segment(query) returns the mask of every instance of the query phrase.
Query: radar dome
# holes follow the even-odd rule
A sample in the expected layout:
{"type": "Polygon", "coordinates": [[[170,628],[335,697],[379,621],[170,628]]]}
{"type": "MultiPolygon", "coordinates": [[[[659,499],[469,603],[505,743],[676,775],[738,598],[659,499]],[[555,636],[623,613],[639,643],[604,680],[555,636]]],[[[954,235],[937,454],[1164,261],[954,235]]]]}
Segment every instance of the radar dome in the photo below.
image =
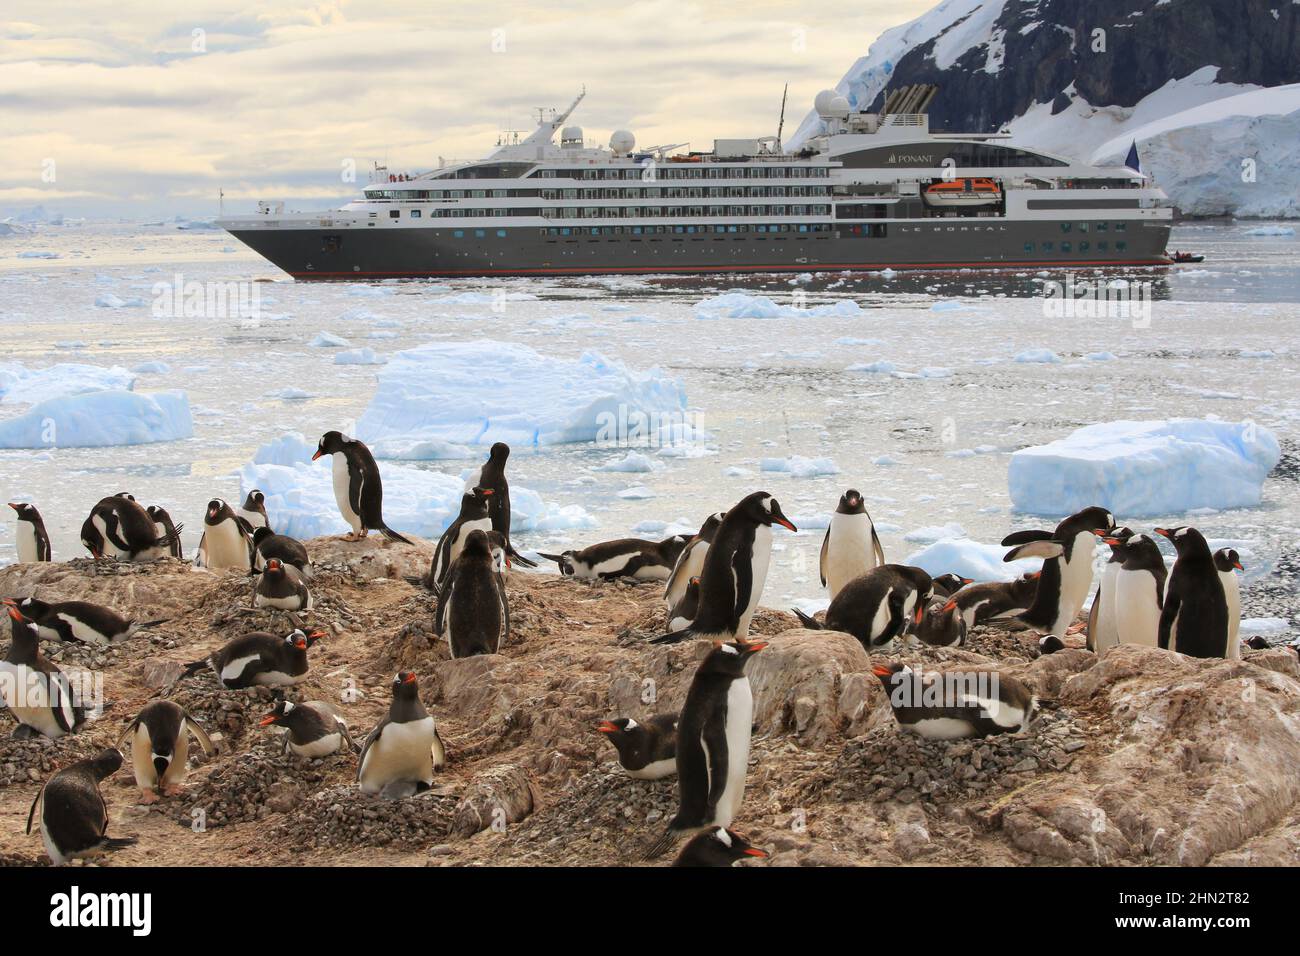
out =
{"type": "Polygon", "coordinates": [[[837,95],[830,101],[828,110],[825,115],[835,118],[847,118],[851,109],[847,98],[837,95]]]}
{"type": "Polygon", "coordinates": [[[561,132],[561,145],[582,146],[584,137],[583,129],[577,126],[566,126],[561,132]]]}
{"type": "Polygon", "coordinates": [[[814,107],[817,114],[824,117],[828,115],[833,101],[837,95],[834,90],[823,90],[816,95],[814,102],[814,107]]]}
{"type": "Polygon", "coordinates": [[[612,151],[618,154],[625,154],[630,152],[635,146],[636,141],[633,133],[627,130],[620,129],[613,132],[610,138],[609,144],[612,151]]]}

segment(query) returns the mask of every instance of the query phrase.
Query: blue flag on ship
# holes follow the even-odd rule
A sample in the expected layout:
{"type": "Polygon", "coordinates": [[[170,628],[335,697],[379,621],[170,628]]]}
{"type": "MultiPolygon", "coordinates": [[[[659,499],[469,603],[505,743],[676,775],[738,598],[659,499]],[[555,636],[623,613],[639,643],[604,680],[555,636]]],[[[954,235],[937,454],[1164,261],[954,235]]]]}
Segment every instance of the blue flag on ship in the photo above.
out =
{"type": "Polygon", "coordinates": [[[1126,166],[1136,172],[1141,172],[1138,151],[1136,141],[1133,140],[1127,155],[1125,163],[1126,166]]]}

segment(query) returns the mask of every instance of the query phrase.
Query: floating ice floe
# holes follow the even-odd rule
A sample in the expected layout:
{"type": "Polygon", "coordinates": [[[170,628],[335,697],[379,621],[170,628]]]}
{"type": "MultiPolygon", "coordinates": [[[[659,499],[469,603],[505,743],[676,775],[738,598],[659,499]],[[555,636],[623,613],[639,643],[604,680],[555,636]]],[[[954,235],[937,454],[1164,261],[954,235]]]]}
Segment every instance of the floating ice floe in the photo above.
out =
{"type": "Polygon", "coordinates": [[[1264,225],[1251,228],[1244,231],[1243,235],[1260,237],[1271,236],[1291,236],[1295,235],[1295,230],[1293,226],[1279,225],[1264,225]]]}
{"type": "Polygon", "coordinates": [[[698,318],[715,319],[723,318],[738,319],[791,318],[853,317],[861,315],[862,310],[854,300],[842,299],[830,303],[804,308],[779,304],[768,297],[732,292],[704,299],[694,307],[698,318]]]}
{"type": "Polygon", "coordinates": [[[1014,356],[1014,362],[1025,364],[1052,364],[1059,363],[1063,360],[1052,350],[1043,348],[1025,350],[1014,356]]]}
{"type": "Polygon", "coordinates": [[[99,308],[119,309],[126,308],[140,308],[144,306],[143,300],[137,296],[125,299],[111,293],[101,293],[95,300],[94,305],[99,308]]]}
{"type": "Polygon", "coordinates": [[[333,360],[335,364],[368,365],[381,365],[387,363],[387,359],[367,347],[339,352],[335,354],[333,360]]]}
{"type": "Polygon", "coordinates": [[[838,474],[840,470],[833,460],[825,457],[813,458],[795,455],[788,458],[763,458],[760,462],[760,470],[764,472],[786,473],[795,478],[804,478],[833,475],[838,474]]]}
{"type": "Polygon", "coordinates": [[[644,485],[636,485],[618,492],[617,496],[622,499],[629,500],[646,500],[657,497],[656,491],[644,485]]]}
{"type": "Polygon", "coordinates": [[[517,447],[598,441],[624,445],[653,440],[693,440],[701,436],[686,423],[685,392],[679,383],[654,369],[639,373],[591,351],[574,360],[549,357],[521,344],[482,339],[470,342],[438,342],[395,353],[378,375],[378,391],[357,424],[358,437],[369,443],[397,440],[408,442],[436,439],[469,445],[485,445],[501,440],[517,447]]]}
{"type": "Polygon", "coordinates": [[[0,448],[100,447],[145,444],[191,438],[193,433],[193,423],[186,393],[181,391],[160,392],[147,394],[124,390],[106,390],[69,395],[40,402],[23,414],[0,422],[0,448]]]}
{"type": "Polygon", "coordinates": [[[1280,633],[1289,630],[1291,626],[1290,622],[1284,618],[1271,617],[1267,618],[1249,618],[1240,620],[1239,634],[1245,636],[1280,633]]]}
{"type": "Polygon", "coordinates": [[[156,361],[148,361],[138,364],[132,368],[132,371],[139,374],[167,374],[172,370],[166,362],[156,361]]]}
{"type": "Polygon", "coordinates": [[[1260,503],[1263,480],[1280,459],[1280,445],[1271,431],[1257,424],[1190,419],[1161,421],[1122,421],[1086,426],[1057,441],[1016,451],[1011,457],[1008,476],[1011,501],[1015,511],[1059,517],[1091,505],[1103,505],[1122,519],[1186,513],[1189,509],[1252,507],[1260,503]]]}
{"type": "Polygon", "coordinates": [[[983,544],[962,536],[937,540],[907,557],[902,564],[920,567],[933,576],[938,576],[949,572],[978,581],[1008,581],[1024,573],[1038,570],[1042,561],[1028,559],[1006,563],[1002,559],[1009,549],[1000,545],[983,544]]]}
{"type": "MultiPolygon", "coordinates": [[[[328,456],[314,462],[310,459],[318,446],[299,433],[288,433],[257,450],[252,461],[241,467],[241,498],[253,488],[263,490],[270,523],[275,530],[302,539],[329,534],[340,534],[351,530],[340,516],[332,485],[332,462],[328,456]]],[[[384,462],[380,467],[383,489],[383,510],[386,523],[397,531],[425,538],[437,538],[458,513],[465,483],[457,476],[421,468],[384,462]]],[[[512,533],[595,528],[596,520],[579,506],[559,507],[544,501],[536,492],[511,483],[512,533]]]]}
{"type": "Polygon", "coordinates": [[[350,344],[346,339],[325,331],[321,331],[309,343],[310,347],[327,348],[348,348],[350,344]]]}
{"type": "Polygon", "coordinates": [[[913,543],[933,543],[941,540],[952,539],[962,539],[967,537],[965,530],[959,524],[953,523],[941,526],[929,526],[915,529],[903,535],[904,540],[913,543]]]}
{"type": "Polygon", "coordinates": [[[76,363],[61,363],[38,369],[29,369],[19,363],[0,364],[0,404],[32,404],[70,395],[107,390],[132,390],[136,376],[120,366],[105,367],[76,363]]]}
{"type": "Polygon", "coordinates": [[[646,473],[662,469],[666,467],[663,462],[657,461],[642,453],[631,450],[624,458],[609,462],[595,467],[594,470],[605,472],[636,473],[646,473]]]}
{"type": "Polygon", "coordinates": [[[885,360],[880,360],[870,363],[861,363],[850,365],[845,370],[849,372],[859,372],[875,374],[892,374],[898,371],[898,367],[895,363],[885,360]]]}

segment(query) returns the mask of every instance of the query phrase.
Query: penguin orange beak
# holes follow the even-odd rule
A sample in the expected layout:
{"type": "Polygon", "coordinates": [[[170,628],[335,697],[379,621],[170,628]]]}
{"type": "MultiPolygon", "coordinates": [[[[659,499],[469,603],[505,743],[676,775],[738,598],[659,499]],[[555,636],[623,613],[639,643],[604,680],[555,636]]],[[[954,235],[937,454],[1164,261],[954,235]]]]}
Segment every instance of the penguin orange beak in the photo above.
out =
{"type": "Polygon", "coordinates": [[[481,493],[484,497],[488,497],[494,495],[494,489],[488,488],[484,488],[486,489],[481,489],[481,493]]]}
{"type": "Polygon", "coordinates": [[[919,625],[923,619],[924,611],[924,607],[918,604],[913,616],[913,621],[915,625],[919,625]]]}
{"type": "Polygon", "coordinates": [[[18,603],[16,599],[12,598],[3,598],[0,602],[9,607],[17,607],[18,603]]]}
{"type": "Polygon", "coordinates": [[[1111,532],[1107,529],[1092,529],[1091,533],[1099,537],[1107,537],[1111,532]]]}
{"type": "Polygon", "coordinates": [[[406,676],[403,680],[403,683],[410,684],[415,683],[417,679],[415,672],[408,672],[406,676]]]}
{"type": "Polygon", "coordinates": [[[607,734],[618,732],[619,728],[610,721],[606,720],[598,724],[596,728],[598,732],[607,734]]]}
{"type": "Polygon", "coordinates": [[[690,583],[692,584],[699,585],[701,579],[698,575],[690,578],[690,583]]]}
{"type": "Polygon", "coordinates": [[[7,605],[8,614],[13,621],[22,622],[24,619],[22,613],[13,605],[7,605]]]}
{"type": "Polygon", "coordinates": [[[756,847],[750,847],[743,851],[743,855],[759,858],[768,858],[768,852],[756,847]]]}
{"type": "Polygon", "coordinates": [[[886,666],[877,664],[873,666],[872,670],[873,674],[879,678],[884,678],[893,676],[893,672],[886,666]]]}
{"type": "Polygon", "coordinates": [[[318,449],[312,456],[312,461],[318,460],[322,456],[323,452],[318,449]]]}
{"type": "Polygon", "coordinates": [[[1120,539],[1108,535],[1102,536],[1100,540],[1104,543],[1111,546],[1120,545],[1125,543],[1120,539]]]}
{"type": "Polygon", "coordinates": [[[755,653],[764,649],[769,646],[768,642],[763,642],[744,642],[744,650],[748,653],[755,653]]]}
{"type": "Polygon", "coordinates": [[[8,506],[18,512],[20,505],[9,501],[8,506]]]}
{"type": "Polygon", "coordinates": [[[1029,574],[1028,578],[1032,580],[1037,580],[1041,577],[1042,571],[1036,571],[1029,574]]]}
{"type": "Polygon", "coordinates": [[[1154,533],[1158,534],[1166,538],[1172,538],[1172,533],[1169,529],[1161,528],[1153,528],[1154,533]]]}
{"type": "Polygon", "coordinates": [[[974,578],[967,578],[963,577],[959,579],[963,585],[968,585],[974,582],[974,578]]]}
{"type": "Polygon", "coordinates": [[[308,646],[306,639],[300,638],[295,640],[294,644],[295,648],[302,650],[306,650],[308,646]]]}
{"type": "Polygon", "coordinates": [[[1238,570],[1244,571],[1244,566],[1239,562],[1234,562],[1233,567],[1238,570]]]}
{"type": "Polygon", "coordinates": [[[797,529],[794,524],[784,517],[779,517],[774,520],[780,525],[793,532],[797,532],[797,529]]]}
{"type": "Polygon", "coordinates": [[[955,599],[949,601],[945,604],[941,610],[941,613],[948,613],[955,609],[957,606],[955,599]]]}
{"type": "Polygon", "coordinates": [[[274,724],[277,719],[277,715],[273,713],[264,716],[259,722],[259,726],[264,727],[274,724]]]}

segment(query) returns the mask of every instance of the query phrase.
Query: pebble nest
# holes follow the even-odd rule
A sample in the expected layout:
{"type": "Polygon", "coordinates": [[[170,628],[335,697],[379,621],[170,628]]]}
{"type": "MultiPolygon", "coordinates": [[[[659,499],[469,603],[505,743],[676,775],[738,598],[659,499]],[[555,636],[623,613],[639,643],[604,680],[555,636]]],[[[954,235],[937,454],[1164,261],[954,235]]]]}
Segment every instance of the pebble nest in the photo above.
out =
{"type": "Polygon", "coordinates": [[[6,734],[0,738],[0,787],[43,782],[55,771],[83,759],[94,755],[112,744],[106,737],[81,732],[52,740],[41,736],[25,739],[16,739],[6,734]]]}
{"type": "Polygon", "coordinates": [[[314,760],[281,754],[279,739],[267,739],[259,742],[240,754],[240,759],[217,769],[185,797],[183,802],[173,810],[174,819],[183,826],[191,827],[197,811],[202,811],[205,826],[209,829],[246,821],[263,819],[272,815],[289,811],[324,783],[332,760],[347,759],[339,756],[314,760]]]}
{"type": "Polygon", "coordinates": [[[1044,710],[1027,732],[951,741],[929,740],[886,724],[846,743],[842,751],[828,767],[800,788],[805,800],[822,802],[828,797],[856,801],[939,804],[966,799],[976,799],[1021,785],[1034,775],[1049,772],[1068,772],[1088,745],[1087,730],[1073,714],[1063,710],[1044,710]]]}
{"type": "Polygon", "coordinates": [[[450,834],[459,798],[441,790],[432,790],[399,800],[387,800],[361,793],[353,783],[328,788],[299,800],[285,818],[267,834],[271,844],[304,849],[347,848],[362,846],[388,846],[407,847],[413,851],[424,850],[450,834]]]}
{"type": "Polygon", "coordinates": [[[210,668],[204,668],[194,675],[179,682],[168,697],[188,712],[210,735],[219,734],[227,741],[236,740],[250,728],[256,730],[259,719],[272,709],[276,698],[270,688],[261,686],[237,690],[227,689],[221,686],[210,668]]]}

